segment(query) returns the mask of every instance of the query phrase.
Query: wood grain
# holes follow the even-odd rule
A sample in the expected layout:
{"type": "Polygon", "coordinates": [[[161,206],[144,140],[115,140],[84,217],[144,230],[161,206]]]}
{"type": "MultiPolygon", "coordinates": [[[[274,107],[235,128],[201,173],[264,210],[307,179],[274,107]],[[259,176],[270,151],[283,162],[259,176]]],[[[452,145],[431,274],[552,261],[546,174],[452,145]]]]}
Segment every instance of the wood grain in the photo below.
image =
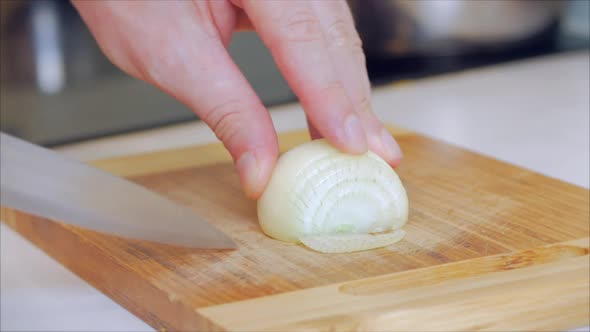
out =
{"type": "Polygon", "coordinates": [[[232,303],[197,310],[208,320],[211,329],[239,331],[448,331],[561,330],[590,325],[589,304],[590,281],[589,238],[576,240],[513,253],[478,258],[470,260],[391,274],[383,276],[232,303]]]}
{"type": "MultiPolygon", "coordinates": [[[[37,218],[9,209],[2,208],[2,220],[80,276],[156,328],[172,330],[197,330],[221,328],[224,322],[211,322],[202,315],[202,308],[342,283],[505,253],[526,250],[545,245],[588,237],[590,196],[588,190],[558,181],[415,134],[400,131],[398,137],[406,158],[398,170],[410,197],[410,214],[406,238],[396,245],[372,251],[335,255],[320,254],[297,245],[275,241],[263,235],[257,223],[255,203],[244,198],[228,155],[219,144],[134,156],[99,162],[95,164],[115,174],[123,175],[184,205],[188,206],[235,239],[240,248],[235,251],[217,251],[195,250],[116,238],[37,218]]],[[[280,136],[282,151],[307,140],[307,133],[297,132],[280,136]]],[[[540,281],[568,295],[573,291],[559,281],[550,278],[540,281]]],[[[505,322],[509,326],[520,326],[514,317],[505,322]]],[[[386,314],[379,324],[389,325],[386,314]]]]}

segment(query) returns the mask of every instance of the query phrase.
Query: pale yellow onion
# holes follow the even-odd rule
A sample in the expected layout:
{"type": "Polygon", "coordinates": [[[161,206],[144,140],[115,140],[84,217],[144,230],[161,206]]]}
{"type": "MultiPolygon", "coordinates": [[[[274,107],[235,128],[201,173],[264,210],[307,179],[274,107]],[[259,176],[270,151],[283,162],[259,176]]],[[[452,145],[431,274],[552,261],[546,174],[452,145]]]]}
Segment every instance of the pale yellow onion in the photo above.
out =
{"type": "Polygon", "coordinates": [[[397,243],[406,235],[403,229],[398,229],[391,232],[376,234],[346,234],[324,235],[309,235],[301,237],[300,240],[306,246],[314,250],[325,253],[343,253],[368,250],[384,247],[397,243]]]}
{"type": "MultiPolygon", "coordinates": [[[[267,187],[258,202],[258,215],[260,224],[264,232],[271,237],[279,240],[297,243],[306,238],[339,234],[366,234],[384,232],[399,229],[407,222],[408,212],[408,198],[402,183],[395,171],[383,160],[372,152],[361,155],[354,155],[343,153],[322,139],[309,142],[296,147],[280,157],[267,187]]],[[[349,240],[348,247],[347,251],[356,246],[349,240]]],[[[362,241],[366,241],[370,237],[363,237],[362,241]]],[[[365,243],[359,247],[368,247],[365,243]]]]}

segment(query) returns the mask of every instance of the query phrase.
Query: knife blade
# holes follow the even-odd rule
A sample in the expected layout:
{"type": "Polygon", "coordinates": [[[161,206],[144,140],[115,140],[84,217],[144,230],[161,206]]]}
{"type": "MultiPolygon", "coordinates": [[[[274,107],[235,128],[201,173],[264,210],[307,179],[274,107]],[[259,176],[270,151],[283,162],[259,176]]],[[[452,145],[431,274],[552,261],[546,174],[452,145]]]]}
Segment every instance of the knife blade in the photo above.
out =
{"type": "Polygon", "coordinates": [[[28,142],[4,133],[0,133],[0,203],[5,206],[41,217],[117,236],[196,248],[229,249],[237,247],[232,240],[188,208],[177,204],[154,192],[137,184],[76,160],[66,158],[56,152],[28,142]]]}

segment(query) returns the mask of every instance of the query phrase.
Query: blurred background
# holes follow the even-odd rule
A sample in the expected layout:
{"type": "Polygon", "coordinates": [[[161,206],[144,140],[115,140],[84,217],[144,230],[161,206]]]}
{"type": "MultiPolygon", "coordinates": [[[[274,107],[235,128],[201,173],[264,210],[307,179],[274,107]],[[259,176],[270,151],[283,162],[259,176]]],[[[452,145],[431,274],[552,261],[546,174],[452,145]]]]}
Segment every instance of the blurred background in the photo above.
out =
{"type": "MultiPolygon", "coordinates": [[[[65,0],[0,0],[1,7],[0,26],[0,130],[45,146],[49,146],[196,120],[195,115],[184,106],[159,90],[128,76],[113,66],[100,50],[70,2],[65,0]]],[[[485,1],[435,0],[349,0],[365,48],[370,79],[375,86],[403,80],[416,79],[473,68],[579,49],[588,49],[590,42],[590,0],[489,0],[485,1]]],[[[275,65],[268,51],[254,33],[238,33],[230,45],[230,52],[267,107],[297,100],[275,65]]]]}

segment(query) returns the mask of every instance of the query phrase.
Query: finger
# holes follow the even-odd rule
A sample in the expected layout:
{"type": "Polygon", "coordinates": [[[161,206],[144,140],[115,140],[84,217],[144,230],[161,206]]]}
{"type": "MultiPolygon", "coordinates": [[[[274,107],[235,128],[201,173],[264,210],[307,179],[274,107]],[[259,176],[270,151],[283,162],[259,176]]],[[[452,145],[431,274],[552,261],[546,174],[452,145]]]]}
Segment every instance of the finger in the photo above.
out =
{"type": "Polygon", "coordinates": [[[398,145],[390,134],[384,127],[372,111],[371,100],[371,90],[360,38],[354,26],[354,21],[345,1],[318,1],[312,3],[325,33],[329,52],[334,66],[348,96],[361,120],[362,125],[367,137],[369,149],[378,154],[394,167],[401,161],[401,151],[398,145]]]}
{"type": "Polygon", "coordinates": [[[245,12],[243,10],[239,9],[237,16],[236,25],[235,31],[246,31],[253,30],[253,26],[249,18],[245,12]]]}
{"type": "Polygon", "coordinates": [[[224,48],[220,44],[217,48],[209,47],[208,52],[209,56],[214,57],[208,63],[206,73],[200,73],[199,84],[187,85],[184,92],[187,98],[197,114],[213,130],[232,156],[238,171],[243,189],[248,197],[256,199],[261,195],[270,177],[278,156],[278,144],[275,130],[269,114],[247,81],[224,48]]]}
{"type": "Polygon", "coordinates": [[[199,20],[204,24],[209,21],[212,23],[212,28],[214,28],[226,48],[230,45],[234,29],[238,21],[238,9],[229,2],[225,1],[209,1],[205,2],[197,3],[194,7],[196,14],[199,15],[199,20]]]}
{"type": "Polygon", "coordinates": [[[223,46],[232,30],[235,19],[231,13],[212,15],[209,5],[224,6],[222,2],[205,2],[171,1],[166,3],[154,1],[119,1],[99,2],[82,1],[74,3],[108,57],[121,68],[132,75],[156,86],[184,103],[209,125],[228,150],[236,164],[244,190],[249,197],[257,198],[265,187],[278,156],[278,145],[275,131],[269,115],[259,99],[223,46]]]}
{"type": "Polygon", "coordinates": [[[311,122],[308,117],[307,119],[307,123],[309,130],[310,138],[313,140],[323,138],[319,131],[317,129],[311,122]]]}
{"type": "Polygon", "coordinates": [[[174,67],[162,67],[162,63],[154,63],[148,68],[163,68],[149,76],[153,83],[185,103],[210,127],[232,156],[237,168],[243,189],[248,197],[256,199],[261,195],[270,177],[278,155],[278,144],[275,130],[269,114],[251,87],[221,43],[196,41],[194,35],[189,39],[182,39],[170,42],[176,45],[183,45],[182,57],[174,55],[176,63],[174,67]],[[201,52],[202,47],[206,48],[208,52],[201,52]]]}
{"type": "Polygon", "coordinates": [[[270,50],[279,68],[300,100],[309,120],[321,135],[343,151],[354,153],[362,153],[367,151],[366,137],[359,118],[333,66],[321,25],[310,2],[306,1],[241,1],[241,5],[249,17],[259,35],[270,50]]]}
{"type": "Polygon", "coordinates": [[[254,28],[247,14],[244,12],[242,2],[241,0],[230,0],[230,3],[235,7],[237,14],[237,18],[236,22],[235,31],[246,31],[253,30],[254,28]]]}

